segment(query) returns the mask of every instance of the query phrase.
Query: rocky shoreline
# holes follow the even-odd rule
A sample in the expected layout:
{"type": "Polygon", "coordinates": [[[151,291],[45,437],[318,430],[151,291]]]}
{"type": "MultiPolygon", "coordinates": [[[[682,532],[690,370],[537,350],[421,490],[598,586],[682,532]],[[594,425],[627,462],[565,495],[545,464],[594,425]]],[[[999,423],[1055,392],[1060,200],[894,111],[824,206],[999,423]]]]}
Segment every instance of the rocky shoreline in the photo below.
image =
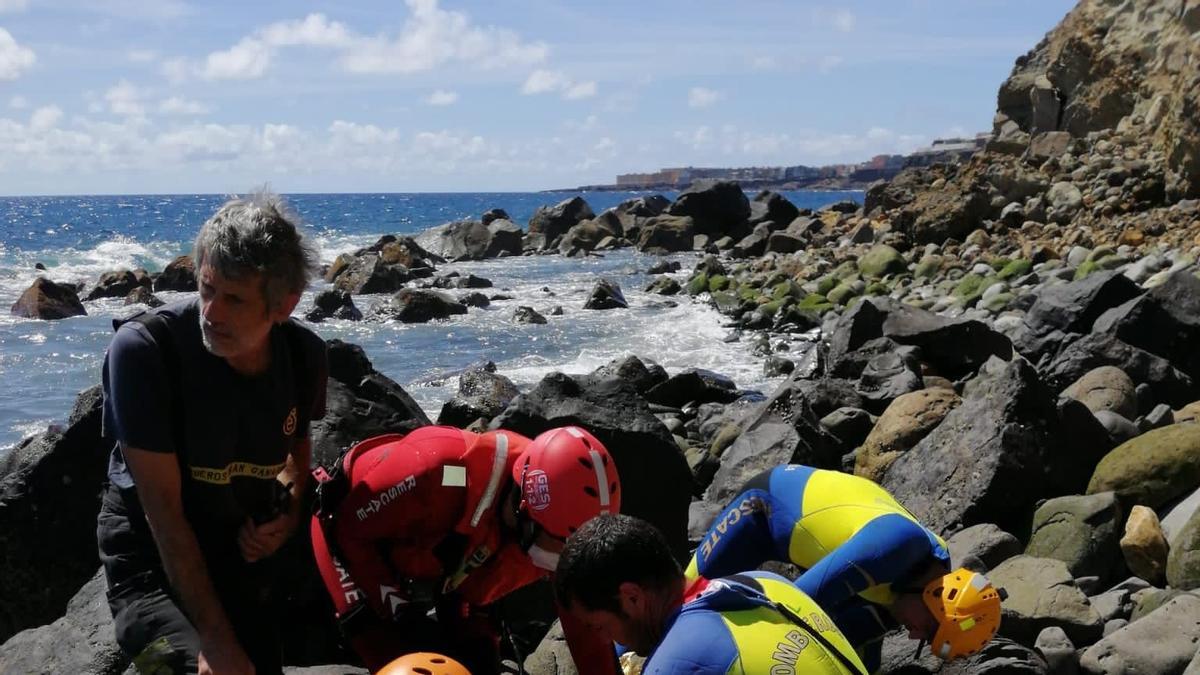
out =
{"type": "MultiPolygon", "coordinates": [[[[771,395],[742,391],[725,376],[695,369],[672,373],[633,355],[577,377],[554,372],[524,393],[488,363],[459,374],[459,394],[444,405],[437,422],[532,433],[563,423],[583,424],[610,448],[625,480],[625,510],[657,524],[682,556],[747,477],[783,461],[846,470],[879,481],[925,523],[947,536],[954,562],[982,571],[1009,592],[999,638],[967,661],[943,665],[897,634],[885,643],[884,673],[1200,674],[1200,161],[1200,5],[1136,0],[1119,4],[1085,0],[1021,60],[1000,90],[993,140],[967,163],[911,170],[867,190],[864,204],[841,203],[810,213],[767,190],[750,199],[736,183],[700,183],[671,200],[645,196],[596,215],[581,197],[539,210],[523,230],[498,210],[412,238],[390,236],[331,265],[310,318],[424,321],[461,313],[488,300],[484,278],[437,274],[441,262],[548,253],[582,257],[629,245],[645,252],[695,251],[703,257],[691,272],[658,266],[647,290],[711,303],[729,317],[730,339],[752,340],[770,372],[787,376],[771,395]],[[354,295],[389,293],[365,312],[353,304],[354,295]]],[[[129,665],[114,650],[92,532],[108,448],[99,437],[99,395],[95,388],[81,394],[67,426],[24,440],[0,464],[0,671],[120,673],[129,665]]],[[[433,423],[401,387],[376,371],[360,347],[331,340],[328,415],[313,427],[315,459],[326,462],[355,439],[433,423]]],[[[283,599],[288,662],[297,666],[345,662],[299,537],[279,561],[295,592],[283,599]]],[[[574,673],[540,584],[499,608],[518,629],[529,673],[574,673]]],[[[119,274],[112,293],[140,293],[187,273],[182,259],[170,275],[119,274]]],[[[72,306],[70,293],[39,282],[27,307],[72,306]]],[[[615,312],[625,303],[620,289],[599,279],[589,305],[615,312]]],[[[532,308],[521,308],[513,321],[547,320],[532,308]]],[[[293,672],[354,672],[341,666],[293,672]]]]}

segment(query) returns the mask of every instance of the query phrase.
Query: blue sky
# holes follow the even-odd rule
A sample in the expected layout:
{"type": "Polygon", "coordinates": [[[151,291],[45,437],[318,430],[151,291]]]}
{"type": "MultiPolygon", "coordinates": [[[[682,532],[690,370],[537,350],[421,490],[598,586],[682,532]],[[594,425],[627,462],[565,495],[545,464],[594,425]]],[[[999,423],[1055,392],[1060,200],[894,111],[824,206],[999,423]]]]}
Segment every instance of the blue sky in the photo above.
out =
{"type": "Polygon", "coordinates": [[[616,174],[676,166],[813,165],[864,160],[875,154],[913,150],[940,136],[990,130],[996,91],[1013,66],[1075,3],[1062,0],[887,0],[850,2],[663,0],[358,1],[351,3],[92,0],[0,0],[0,194],[239,192],[266,181],[282,192],[362,192],[534,190],[613,181],[616,174]]]}

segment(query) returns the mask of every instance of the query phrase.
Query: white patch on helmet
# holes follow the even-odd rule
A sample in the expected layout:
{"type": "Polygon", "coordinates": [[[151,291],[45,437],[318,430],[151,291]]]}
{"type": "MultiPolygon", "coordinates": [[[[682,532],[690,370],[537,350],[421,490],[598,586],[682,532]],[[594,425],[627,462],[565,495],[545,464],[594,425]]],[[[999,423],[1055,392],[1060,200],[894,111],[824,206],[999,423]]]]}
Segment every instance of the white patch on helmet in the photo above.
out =
{"type": "Polygon", "coordinates": [[[603,459],[599,452],[595,450],[589,450],[589,454],[596,474],[599,489],[598,491],[602,514],[610,514],[611,497],[606,468],[604,464],[603,459]]]}

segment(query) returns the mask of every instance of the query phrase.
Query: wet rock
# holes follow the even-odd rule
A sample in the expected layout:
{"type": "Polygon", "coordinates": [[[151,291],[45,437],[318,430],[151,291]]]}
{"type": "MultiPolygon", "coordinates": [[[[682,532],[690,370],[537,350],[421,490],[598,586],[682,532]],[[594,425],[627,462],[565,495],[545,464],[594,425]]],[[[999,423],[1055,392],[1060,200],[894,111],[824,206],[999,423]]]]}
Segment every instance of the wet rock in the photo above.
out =
{"type": "Polygon", "coordinates": [[[1104,366],[1091,371],[1069,386],[1063,393],[1067,396],[1081,401],[1093,412],[1104,410],[1113,412],[1127,419],[1137,418],[1138,408],[1134,382],[1120,369],[1113,366],[1104,366]]]}
{"type": "Polygon", "coordinates": [[[649,366],[641,359],[632,355],[621,359],[614,360],[590,373],[591,378],[598,381],[612,379],[617,379],[628,383],[638,394],[645,395],[650,389],[668,380],[668,375],[662,367],[651,362],[649,366]]]}
{"type": "Polygon", "coordinates": [[[954,566],[962,566],[984,574],[1006,560],[1022,553],[1021,542],[1014,536],[990,523],[983,523],[962,529],[945,540],[954,566]]]}
{"type": "Polygon", "coordinates": [[[1078,587],[1062,561],[1021,555],[1006,560],[987,575],[993,584],[1006,589],[1008,596],[1004,602],[1000,634],[1023,644],[1033,644],[1041,630],[1058,625],[1076,645],[1090,645],[1101,637],[1103,625],[1098,614],[1078,587]]]}
{"type": "Polygon", "coordinates": [[[464,428],[482,418],[489,421],[504,410],[519,393],[518,387],[508,378],[497,373],[495,364],[489,361],[460,375],[457,395],[444,404],[437,421],[438,425],[447,425],[464,428]]]}
{"type": "Polygon", "coordinates": [[[368,253],[355,259],[344,272],[338,275],[333,284],[333,289],[351,294],[370,294],[395,292],[402,288],[412,277],[408,269],[402,265],[385,263],[378,254],[368,253]]]}
{"type": "Polygon", "coordinates": [[[75,287],[67,284],[59,284],[40,276],[17,300],[11,307],[11,314],[20,317],[44,320],[54,320],[86,315],[86,311],[78,297],[75,287]]]}
{"type": "Polygon", "coordinates": [[[1120,572],[1118,552],[1119,528],[1123,521],[1121,510],[1112,491],[1085,496],[1067,496],[1050,499],[1037,509],[1033,518],[1032,533],[1025,554],[1036,557],[1063,560],[1073,578],[1097,576],[1102,584],[1120,572]]]}
{"type": "Polygon", "coordinates": [[[143,275],[140,279],[131,270],[117,270],[102,274],[96,284],[86,295],[82,300],[87,301],[111,297],[124,297],[137,288],[151,286],[150,278],[143,275]]]}
{"type": "Polygon", "coordinates": [[[665,253],[689,251],[693,248],[695,233],[695,223],[691,217],[683,217],[667,215],[661,215],[646,220],[641,227],[636,242],[637,249],[644,252],[658,252],[665,253]]]}
{"type": "Polygon", "coordinates": [[[498,220],[504,220],[511,221],[512,219],[504,209],[498,208],[493,208],[482,214],[481,219],[482,224],[486,226],[492,222],[498,220]]]}
{"type": "Polygon", "coordinates": [[[528,306],[518,306],[514,312],[513,317],[513,321],[517,323],[540,324],[546,324],[548,320],[534,309],[528,306]]]}
{"type": "Polygon", "coordinates": [[[596,217],[590,206],[583,198],[576,196],[563,201],[552,207],[543,206],[538,208],[530,219],[528,228],[530,235],[537,235],[544,238],[546,245],[553,243],[557,238],[565,234],[572,227],[582,221],[596,217]]]}
{"type": "Polygon", "coordinates": [[[768,238],[765,252],[785,254],[804,250],[806,246],[805,240],[792,234],[785,232],[772,232],[768,238]]]}
{"type": "Polygon", "coordinates": [[[651,388],[644,395],[648,402],[677,408],[681,408],[687,404],[699,404],[712,402],[723,403],[730,403],[740,396],[733,381],[726,376],[708,370],[691,368],[677,374],[651,388]]]}
{"type": "Polygon", "coordinates": [[[1123,536],[1119,542],[1123,557],[1130,571],[1137,576],[1152,583],[1160,583],[1165,574],[1168,554],[1168,544],[1157,516],[1153,510],[1141,505],[1134,505],[1126,522],[1123,536]]]}
{"type": "Polygon", "coordinates": [[[645,274],[654,275],[664,274],[681,271],[682,267],[678,261],[661,261],[652,265],[645,274]]]}
{"type": "Polygon", "coordinates": [[[1157,508],[1176,498],[1186,494],[1200,485],[1200,425],[1183,423],[1156,429],[1124,443],[1107,454],[1096,467],[1088,487],[1089,494],[1113,490],[1123,499],[1153,508],[1157,508]]]}
{"type": "Polygon", "coordinates": [[[628,308],[628,304],[618,284],[608,279],[600,279],[591,292],[588,299],[583,306],[584,309],[603,310],[628,308]]]}
{"type": "Polygon", "coordinates": [[[678,281],[670,277],[663,276],[656,279],[646,286],[644,292],[662,295],[675,295],[681,292],[682,288],[678,281]]]}
{"type": "Polygon", "coordinates": [[[616,213],[611,211],[607,211],[594,218],[584,220],[572,226],[562,237],[559,244],[559,251],[565,254],[573,250],[591,251],[598,248],[600,243],[606,238],[619,238],[624,236],[624,229],[620,219],[616,213]]]}
{"type": "Polygon", "coordinates": [[[949,412],[962,403],[960,398],[953,390],[939,389],[925,389],[900,395],[889,405],[862,444],[856,459],[855,474],[879,482],[895,459],[916,445],[931,431],[939,425],[949,412]]]}
{"type": "Polygon", "coordinates": [[[404,288],[389,298],[374,305],[369,311],[367,318],[376,321],[396,320],[405,323],[422,323],[437,319],[446,319],[453,315],[466,314],[468,309],[445,294],[430,290],[404,288]]]}
{"type": "Polygon", "coordinates": [[[362,314],[354,304],[351,295],[344,291],[333,289],[328,289],[318,293],[314,298],[314,307],[305,315],[305,319],[311,322],[318,322],[328,318],[355,321],[362,319],[362,314]]]}
{"type": "Polygon", "coordinates": [[[194,261],[190,255],[184,255],[176,258],[164,268],[163,272],[154,279],[153,288],[155,292],[169,291],[192,292],[197,291],[196,271],[194,261]]]}
{"type": "Polygon", "coordinates": [[[748,220],[750,227],[769,220],[782,226],[792,222],[800,213],[799,209],[781,194],[768,190],[764,190],[759,192],[749,204],[750,210],[748,220]]]}
{"type": "Polygon", "coordinates": [[[491,300],[484,294],[480,292],[473,292],[457,297],[458,302],[468,307],[482,308],[486,308],[490,306],[491,300]]]}
{"type": "Polygon", "coordinates": [[[124,305],[142,304],[150,308],[155,308],[166,304],[149,290],[146,286],[138,286],[125,296],[124,305]]]}
{"type": "Polygon", "coordinates": [[[751,214],[750,203],[739,184],[729,181],[700,180],[694,183],[680,194],[667,210],[668,215],[691,217],[694,221],[695,233],[718,237],[729,235],[738,240],[748,232],[747,222],[751,214]]]}
{"type": "Polygon", "coordinates": [[[1162,607],[1106,637],[1082,653],[1080,663],[1082,672],[1099,675],[1112,675],[1132,673],[1182,673],[1196,654],[1196,644],[1200,639],[1200,597],[1183,594],[1162,607]]]}

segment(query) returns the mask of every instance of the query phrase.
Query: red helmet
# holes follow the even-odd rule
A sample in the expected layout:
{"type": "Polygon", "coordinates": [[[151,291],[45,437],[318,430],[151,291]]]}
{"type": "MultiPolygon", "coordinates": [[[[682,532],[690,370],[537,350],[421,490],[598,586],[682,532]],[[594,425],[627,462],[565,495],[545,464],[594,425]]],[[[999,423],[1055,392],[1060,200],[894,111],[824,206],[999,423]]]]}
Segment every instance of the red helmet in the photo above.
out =
{"type": "Polygon", "coordinates": [[[405,655],[391,662],[378,671],[375,675],[470,675],[469,671],[457,661],[439,654],[422,652],[405,655]]]}
{"type": "Polygon", "coordinates": [[[550,429],[536,437],[513,465],[513,478],[521,492],[520,510],[551,536],[564,539],[590,519],[601,514],[620,513],[620,483],[615,463],[602,443],[587,431],[576,425],[550,429]]]}

